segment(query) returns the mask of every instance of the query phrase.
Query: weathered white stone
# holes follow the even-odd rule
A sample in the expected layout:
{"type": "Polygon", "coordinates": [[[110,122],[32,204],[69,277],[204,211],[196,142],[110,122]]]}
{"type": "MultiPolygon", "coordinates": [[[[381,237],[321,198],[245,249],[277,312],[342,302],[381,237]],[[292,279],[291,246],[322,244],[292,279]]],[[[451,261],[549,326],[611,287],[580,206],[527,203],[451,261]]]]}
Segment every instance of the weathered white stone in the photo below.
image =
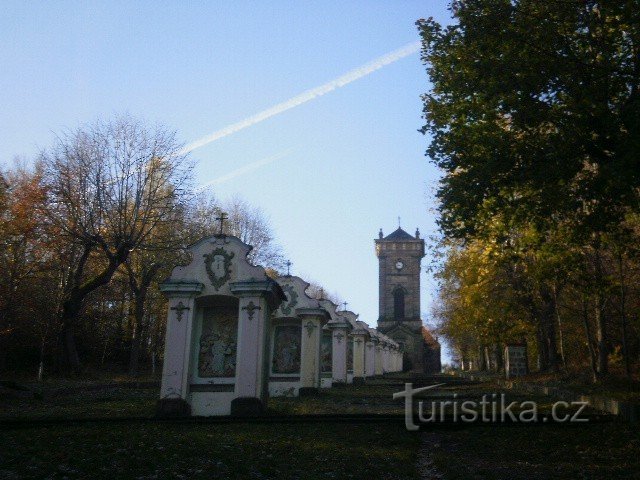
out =
{"type": "Polygon", "coordinates": [[[266,387],[268,368],[266,354],[271,311],[285,298],[280,286],[266,275],[262,267],[250,265],[246,257],[251,248],[234,236],[220,236],[207,237],[188,248],[192,259],[189,264],[174,268],[171,277],[161,285],[161,290],[170,298],[159,413],[171,414],[171,401],[176,400],[189,404],[192,415],[226,415],[232,413],[232,405],[236,406],[237,413],[264,408],[267,400],[266,387]]]}
{"type": "Polygon", "coordinates": [[[353,383],[354,373],[354,365],[355,357],[354,346],[355,348],[354,338],[352,334],[355,329],[356,331],[359,327],[357,323],[358,315],[351,311],[344,310],[338,313],[349,323],[348,333],[346,359],[347,379],[347,383],[349,384],[353,383]]]}
{"type": "Polygon", "coordinates": [[[356,321],[356,327],[352,332],[352,336],[354,344],[353,370],[354,382],[363,382],[367,376],[366,371],[366,345],[370,337],[365,323],[361,321],[356,321]]]}
{"type": "Polygon", "coordinates": [[[299,277],[288,275],[276,279],[288,299],[282,303],[273,314],[272,321],[269,393],[273,396],[297,396],[301,388],[310,390],[320,388],[320,345],[322,328],[330,318],[330,314],[321,305],[319,300],[309,297],[306,292],[309,284],[299,277]]]}
{"type": "Polygon", "coordinates": [[[377,338],[375,344],[375,362],[374,360],[375,368],[375,376],[382,376],[384,372],[383,369],[383,346],[381,338],[377,338]]]}
{"type": "Polygon", "coordinates": [[[332,384],[347,384],[347,344],[349,341],[349,334],[352,327],[346,317],[342,316],[340,311],[337,317],[328,322],[327,327],[330,329],[332,338],[332,384]]]}
{"type": "Polygon", "coordinates": [[[167,320],[163,369],[161,391],[161,399],[185,401],[188,397],[189,359],[191,355],[191,342],[194,312],[194,297],[202,291],[203,285],[198,282],[184,282],[178,285],[173,285],[171,289],[167,288],[163,290],[169,299],[169,305],[167,320]]]}
{"type": "Polygon", "coordinates": [[[318,300],[320,305],[329,315],[331,321],[323,326],[321,334],[320,345],[320,372],[321,380],[320,384],[321,388],[328,388],[332,387],[333,381],[332,375],[333,361],[333,345],[332,332],[329,326],[330,322],[337,322],[340,317],[339,316],[337,310],[337,305],[327,299],[318,300]]]}
{"type": "Polygon", "coordinates": [[[375,376],[375,344],[374,342],[375,338],[369,335],[365,345],[365,377],[368,378],[375,376]]]}

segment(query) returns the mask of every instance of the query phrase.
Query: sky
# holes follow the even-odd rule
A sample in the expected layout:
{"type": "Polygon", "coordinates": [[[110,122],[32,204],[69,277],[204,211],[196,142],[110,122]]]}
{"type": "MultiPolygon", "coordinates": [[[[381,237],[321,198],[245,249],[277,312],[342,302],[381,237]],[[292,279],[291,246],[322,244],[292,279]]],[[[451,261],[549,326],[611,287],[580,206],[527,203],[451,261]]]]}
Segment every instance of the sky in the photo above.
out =
{"type": "MultiPolygon", "coordinates": [[[[386,236],[398,227],[398,216],[404,229],[412,234],[418,226],[424,238],[436,233],[434,192],[440,174],[424,155],[429,139],[417,131],[423,124],[421,95],[430,89],[426,70],[412,45],[419,40],[414,21],[431,16],[442,23],[450,22],[445,1],[230,1],[189,2],[153,1],[16,2],[3,0],[0,7],[0,164],[7,167],[16,156],[32,160],[38,151],[52,144],[56,133],[124,113],[174,129],[197,163],[195,181],[223,200],[237,195],[262,209],[292,265],[292,273],[319,283],[344,298],[361,319],[375,327],[378,315],[378,264],[373,241],[381,227],[386,236]],[[375,60],[405,47],[397,59],[375,60]]],[[[436,284],[426,272],[421,277],[423,318],[428,322],[436,284]]]]}

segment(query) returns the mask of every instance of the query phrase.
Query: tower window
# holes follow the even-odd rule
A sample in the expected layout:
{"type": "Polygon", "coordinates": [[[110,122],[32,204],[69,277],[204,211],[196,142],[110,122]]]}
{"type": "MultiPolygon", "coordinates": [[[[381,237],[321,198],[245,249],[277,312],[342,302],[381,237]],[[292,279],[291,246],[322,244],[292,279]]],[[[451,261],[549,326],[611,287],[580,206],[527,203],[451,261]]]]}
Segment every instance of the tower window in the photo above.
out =
{"type": "Polygon", "coordinates": [[[393,296],[394,294],[394,318],[397,320],[405,318],[405,293],[403,288],[399,287],[394,290],[393,296]]]}

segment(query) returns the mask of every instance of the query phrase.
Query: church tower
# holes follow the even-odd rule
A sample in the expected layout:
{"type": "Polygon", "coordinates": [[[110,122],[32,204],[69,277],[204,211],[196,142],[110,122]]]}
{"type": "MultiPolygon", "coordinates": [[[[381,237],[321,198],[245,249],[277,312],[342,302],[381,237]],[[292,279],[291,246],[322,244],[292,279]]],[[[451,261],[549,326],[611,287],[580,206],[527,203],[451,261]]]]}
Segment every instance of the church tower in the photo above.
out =
{"type": "Polygon", "coordinates": [[[399,228],[385,238],[380,231],[379,239],[375,240],[376,252],[379,262],[379,326],[383,327],[390,322],[395,322],[399,321],[404,323],[419,322],[421,327],[420,312],[420,284],[421,260],[425,255],[425,247],[424,240],[420,239],[418,230],[414,237],[399,228]]]}
{"type": "Polygon", "coordinates": [[[414,237],[400,227],[385,237],[381,229],[375,243],[376,253],[379,263],[379,307],[378,330],[390,337],[403,346],[405,369],[428,373],[440,372],[440,345],[422,323],[420,305],[420,288],[421,260],[425,255],[425,244],[417,229],[414,237]]]}

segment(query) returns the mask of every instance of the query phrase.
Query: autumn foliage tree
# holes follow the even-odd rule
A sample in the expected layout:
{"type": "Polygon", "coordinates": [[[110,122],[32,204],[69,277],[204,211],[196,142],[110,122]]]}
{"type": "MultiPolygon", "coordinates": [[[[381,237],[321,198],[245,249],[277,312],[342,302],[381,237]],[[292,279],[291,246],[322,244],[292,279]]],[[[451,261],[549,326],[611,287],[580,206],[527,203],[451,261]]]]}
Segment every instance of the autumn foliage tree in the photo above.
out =
{"type": "Polygon", "coordinates": [[[34,350],[41,352],[55,328],[55,308],[51,305],[58,291],[54,267],[55,257],[50,248],[52,239],[49,235],[40,215],[45,204],[46,193],[42,185],[43,169],[41,164],[36,164],[33,169],[27,168],[23,162],[17,162],[0,180],[0,268],[3,272],[0,284],[0,368],[5,367],[7,355],[13,351],[11,343],[12,339],[19,338],[30,343],[34,350]],[[32,318],[38,318],[38,322],[28,322],[32,318]]]}
{"type": "MultiPolygon", "coordinates": [[[[427,155],[444,172],[437,194],[440,201],[440,225],[444,236],[459,248],[470,249],[464,257],[468,263],[477,260],[473,249],[500,250],[506,273],[489,282],[496,288],[507,278],[510,303],[517,302],[529,319],[540,370],[556,370],[566,364],[569,355],[588,361],[595,380],[607,375],[612,354],[620,345],[628,363],[638,334],[629,321],[638,314],[629,310],[635,299],[630,276],[636,265],[637,231],[634,226],[640,203],[640,12],[634,2],[588,1],[543,2],[532,0],[461,0],[450,3],[455,23],[445,28],[430,18],[417,23],[423,43],[422,57],[434,88],[424,96],[425,134],[431,135],[427,155]],[[585,348],[565,349],[563,332],[582,329],[585,348]]],[[[452,250],[444,271],[461,260],[457,250],[452,250]]],[[[471,287],[463,283],[456,286],[458,294],[471,287]]]]}
{"type": "Polygon", "coordinates": [[[192,164],[173,134],[162,126],[150,127],[130,116],[119,116],[110,121],[101,121],[64,134],[32,162],[17,161],[0,172],[0,266],[3,272],[0,282],[0,372],[16,372],[39,378],[56,373],[112,369],[137,375],[157,372],[163,354],[167,301],[158,287],[174,267],[187,261],[187,247],[201,238],[219,233],[221,216],[224,212],[223,233],[234,235],[252,246],[249,261],[265,266],[274,277],[285,273],[284,256],[264,211],[237,197],[221,202],[209,191],[195,193],[191,183],[192,164]]]}
{"type": "Polygon", "coordinates": [[[172,222],[174,212],[184,201],[189,192],[189,183],[191,172],[187,158],[183,155],[173,133],[161,127],[150,129],[131,117],[124,116],[108,122],[99,122],[60,137],[52,148],[42,153],[41,160],[45,167],[44,187],[47,193],[47,217],[52,227],[58,231],[70,247],[63,284],[64,293],[59,312],[65,356],[70,368],[76,370],[80,364],[74,338],[74,328],[87,296],[100,287],[108,284],[119,267],[125,263],[133,251],[150,241],[155,230],[172,222]]]}

